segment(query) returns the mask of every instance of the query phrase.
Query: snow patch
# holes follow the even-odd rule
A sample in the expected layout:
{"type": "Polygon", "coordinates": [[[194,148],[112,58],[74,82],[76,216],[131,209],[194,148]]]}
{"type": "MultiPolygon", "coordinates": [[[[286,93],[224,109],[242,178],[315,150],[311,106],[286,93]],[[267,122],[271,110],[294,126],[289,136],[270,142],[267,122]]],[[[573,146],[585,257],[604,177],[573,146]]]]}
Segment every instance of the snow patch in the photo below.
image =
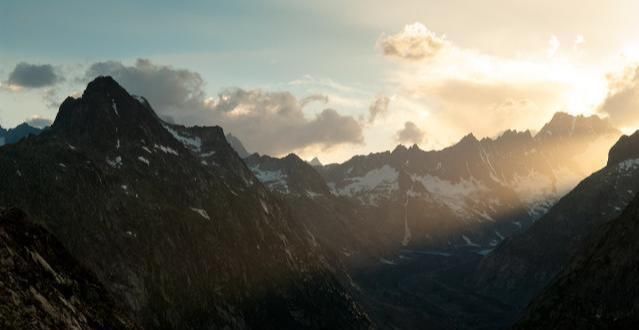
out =
{"type": "Polygon", "coordinates": [[[204,218],[208,220],[210,220],[210,218],[206,210],[198,208],[191,207],[190,209],[195,212],[197,213],[204,218]]]}
{"type": "Polygon", "coordinates": [[[146,103],[145,99],[143,97],[136,95],[132,95],[139,103],[144,104],[146,103]]]}
{"type": "Polygon", "coordinates": [[[472,241],[471,239],[464,235],[461,236],[464,241],[465,241],[466,245],[470,246],[479,247],[479,245],[473,242],[472,241]]]}
{"type": "Polygon", "coordinates": [[[112,167],[115,168],[120,168],[122,165],[122,157],[120,156],[118,156],[114,159],[116,160],[112,160],[107,157],[106,160],[107,164],[112,167]]]}
{"type": "Polygon", "coordinates": [[[217,152],[215,151],[211,151],[204,153],[200,154],[200,157],[204,158],[207,157],[214,155],[217,152]]]}
{"type": "MultiPolygon", "coordinates": [[[[399,189],[398,181],[399,174],[397,170],[388,165],[385,165],[380,168],[374,169],[368,172],[364,176],[348,178],[348,184],[340,188],[335,187],[335,193],[339,195],[354,196],[361,193],[376,191],[385,192],[387,193],[399,189]]],[[[350,167],[347,173],[353,170],[350,167]]]]}
{"type": "Polygon", "coordinates": [[[149,160],[141,156],[140,155],[137,159],[142,162],[146,164],[148,167],[150,164],[149,160]]]}
{"type": "Polygon", "coordinates": [[[112,108],[115,114],[119,117],[119,114],[117,105],[114,98],[113,100],[112,98],[112,108]]]}
{"type": "Polygon", "coordinates": [[[395,265],[395,262],[389,260],[384,258],[380,258],[379,261],[381,263],[389,265],[395,265]]]}
{"type": "Polygon", "coordinates": [[[639,165],[639,158],[637,159],[631,159],[620,162],[617,166],[617,168],[623,172],[628,172],[626,171],[635,170],[639,165]]]}
{"type": "Polygon", "coordinates": [[[178,155],[178,152],[175,150],[169,147],[161,145],[156,144],[155,143],[154,148],[159,150],[165,153],[169,154],[178,155]]]}
{"type": "Polygon", "coordinates": [[[318,197],[322,196],[322,194],[314,192],[310,190],[306,190],[306,194],[312,199],[318,198],[318,197]]]}
{"type": "Polygon", "coordinates": [[[271,213],[269,211],[268,205],[264,202],[264,201],[260,199],[260,202],[262,207],[266,213],[267,214],[271,213]]]}
{"type": "Polygon", "coordinates": [[[172,136],[186,147],[197,152],[201,151],[202,140],[198,137],[193,137],[181,134],[167,125],[163,124],[163,126],[172,136]]]}
{"type": "Polygon", "coordinates": [[[250,168],[259,181],[266,185],[270,190],[279,192],[287,194],[290,192],[287,180],[288,176],[280,170],[263,170],[258,166],[250,168]]]}
{"type": "Polygon", "coordinates": [[[411,175],[412,180],[421,183],[424,188],[434,200],[446,206],[454,212],[461,215],[468,216],[474,214],[466,209],[469,209],[468,201],[473,200],[473,196],[479,195],[481,193],[488,190],[483,184],[471,177],[471,179],[462,179],[456,183],[431,175],[425,175],[421,176],[415,175],[411,175]]]}

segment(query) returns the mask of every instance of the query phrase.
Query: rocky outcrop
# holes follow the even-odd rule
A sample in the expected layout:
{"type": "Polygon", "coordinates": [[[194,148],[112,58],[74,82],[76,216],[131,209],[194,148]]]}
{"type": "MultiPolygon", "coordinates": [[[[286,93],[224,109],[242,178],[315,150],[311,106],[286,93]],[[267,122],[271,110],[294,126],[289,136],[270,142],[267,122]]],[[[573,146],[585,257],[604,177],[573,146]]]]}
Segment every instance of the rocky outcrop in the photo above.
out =
{"type": "Polygon", "coordinates": [[[0,328],[5,329],[138,329],[137,325],[131,320],[121,305],[117,304],[95,276],[83,267],[66,251],[61,243],[44,229],[29,220],[21,210],[13,208],[8,209],[0,208],[0,283],[0,328]]]}

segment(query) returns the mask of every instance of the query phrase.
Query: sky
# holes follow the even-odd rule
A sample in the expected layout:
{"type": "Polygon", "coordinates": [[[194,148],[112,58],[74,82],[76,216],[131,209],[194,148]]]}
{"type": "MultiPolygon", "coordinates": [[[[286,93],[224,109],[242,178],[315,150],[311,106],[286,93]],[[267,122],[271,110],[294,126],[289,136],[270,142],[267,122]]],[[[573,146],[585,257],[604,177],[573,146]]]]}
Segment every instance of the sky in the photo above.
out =
{"type": "Polygon", "coordinates": [[[87,83],[97,75],[111,75],[132,93],[144,96],[165,120],[187,125],[219,125],[242,140],[248,150],[280,157],[293,151],[308,160],[316,156],[323,162],[341,162],[356,154],[391,150],[398,144],[417,144],[423,149],[442,149],[470,132],[479,137],[495,137],[506,129],[537,130],[557,112],[607,117],[613,125],[629,133],[639,126],[639,32],[638,1],[496,1],[427,1],[335,0],[313,1],[276,0],[268,1],[55,1],[9,0],[0,2],[0,126],[11,127],[25,121],[40,125],[54,119],[60,103],[68,96],[79,97],[87,83]]]}

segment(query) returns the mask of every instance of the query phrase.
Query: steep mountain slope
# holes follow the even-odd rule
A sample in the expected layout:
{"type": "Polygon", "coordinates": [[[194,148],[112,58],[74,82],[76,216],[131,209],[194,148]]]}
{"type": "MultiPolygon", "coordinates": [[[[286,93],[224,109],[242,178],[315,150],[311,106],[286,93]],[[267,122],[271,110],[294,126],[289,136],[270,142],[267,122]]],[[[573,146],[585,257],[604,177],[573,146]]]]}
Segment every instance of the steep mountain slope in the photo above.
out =
{"type": "Polygon", "coordinates": [[[236,137],[229,133],[226,136],[226,140],[237,153],[241,158],[245,158],[249,156],[250,154],[245,148],[241,141],[236,137]]]}
{"type": "Polygon", "coordinates": [[[323,166],[323,165],[317,157],[314,157],[309,163],[310,165],[315,167],[319,167],[323,166]]]}
{"type": "Polygon", "coordinates": [[[347,200],[332,194],[324,180],[314,168],[294,154],[281,158],[253,154],[244,160],[260,181],[290,205],[294,216],[303,225],[316,242],[327,248],[335,255],[349,265],[358,264],[372,258],[376,263],[383,254],[384,248],[382,241],[383,233],[379,232],[371,235],[375,230],[357,211],[357,207],[347,200]]]}
{"type": "Polygon", "coordinates": [[[620,133],[599,117],[575,117],[565,114],[558,114],[536,135],[526,132],[507,131],[497,138],[477,140],[472,134],[465,137],[455,145],[439,151],[424,151],[415,146],[408,149],[400,145],[394,151],[355,157],[345,163],[318,167],[334,194],[350,198],[361,206],[361,212],[384,231],[400,247],[448,249],[472,249],[483,253],[497,245],[502,239],[526,227],[545,213],[556,200],[595,169],[592,164],[604,165],[605,160],[594,157],[604,145],[608,150],[620,133]]]}
{"type": "Polygon", "coordinates": [[[96,277],[78,264],[55,238],[44,229],[28,220],[23,212],[17,209],[8,209],[0,208],[0,282],[0,329],[133,329],[137,328],[120,306],[116,304],[104,287],[99,283],[96,277]]]}
{"type": "Polygon", "coordinates": [[[42,129],[37,128],[33,127],[26,123],[22,123],[14,128],[8,129],[4,129],[0,126],[0,146],[6,144],[10,144],[18,142],[18,141],[31,135],[37,135],[41,133],[42,129]]]}
{"type": "Polygon", "coordinates": [[[363,328],[369,325],[367,318],[339,284],[322,254],[314,248],[312,238],[292,217],[289,209],[269,192],[253,175],[227,142],[221,127],[182,127],[161,122],[144,98],[131,96],[110,77],[99,77],[88,85],[81,98],[67,98],[63,103],[52,127],[39,136],[0,148],[0,204],[19,206],[47,227],[79,261],[92,270],[116,298],[124,302],[145,328],[259,328],[267,324],[274,328],[363,328]]]}
{"type": "Polygon", "coordinates": [[[571,255],[580,248],[584,239],[599,225],[617,217],[636,194],[639,186],[639,131],[628,137],[622,137],[616,145],[611,149],[608,165],[584,180],[574,189],[557,203],[549,212],[526,231],[507,240],[481,262],[475,281],[478,287],[486,293],[497,296],[520,306],[524,306],[537,293],[566,265],[571,255]]]}
{"type": "Polygon", "coordinates": [[[639,291],[635,283],[639,277],[639,240],[639,198],[635,197],[633,201],[623,212],[620,217],[596,228],[584,247],[577,252],[569,264],[538,297],[536,297],[528,308],[523,319],[516,325],[515,329],[633,329],[639,324],[639,291]]]}

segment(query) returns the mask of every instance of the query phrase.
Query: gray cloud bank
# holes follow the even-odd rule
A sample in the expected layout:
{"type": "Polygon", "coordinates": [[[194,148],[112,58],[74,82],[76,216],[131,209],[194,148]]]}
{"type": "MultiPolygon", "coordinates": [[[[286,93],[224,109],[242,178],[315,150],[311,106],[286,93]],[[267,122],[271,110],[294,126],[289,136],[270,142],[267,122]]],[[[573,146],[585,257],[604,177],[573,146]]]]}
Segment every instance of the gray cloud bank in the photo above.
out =
{"type": "Polygon", "coordinates": [[[26,88],[38,88],[51,86],[63,80],[63,78],[57,74],[54,67],[49,64],[38,65],[22,62],[17,64],[9,75],[7,82],[11,85],[26,88]]]}
{"type": "Polygon", "coordinates": [[[633,67],[627,69],[624,75],[617,77],[611,79],[609,92],[605,100],[598,110],[602,114],[608,116],[612,124],[618,127],[634,127],[639,125],[639,66],[633,67]]]}

